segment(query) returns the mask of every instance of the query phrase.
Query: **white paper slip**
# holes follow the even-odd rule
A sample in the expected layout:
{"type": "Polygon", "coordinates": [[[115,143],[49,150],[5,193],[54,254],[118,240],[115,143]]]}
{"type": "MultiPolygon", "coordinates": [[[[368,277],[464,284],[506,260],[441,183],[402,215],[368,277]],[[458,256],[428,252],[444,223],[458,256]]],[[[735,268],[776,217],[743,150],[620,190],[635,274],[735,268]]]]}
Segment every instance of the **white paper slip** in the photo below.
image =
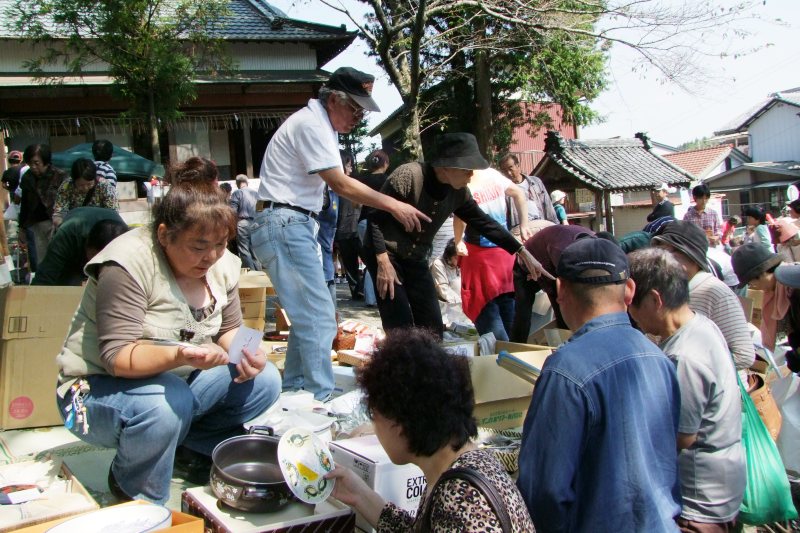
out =
{"type": "Polygon", "coordinates": [[[231,344],[229,355],[229,363],[238,364],[241,360],[243,356],[242,350],[246,348],[251,354],[255,354],[259,348],[264,332],[244,326],[241,326],[238,331],[231,344]]]}

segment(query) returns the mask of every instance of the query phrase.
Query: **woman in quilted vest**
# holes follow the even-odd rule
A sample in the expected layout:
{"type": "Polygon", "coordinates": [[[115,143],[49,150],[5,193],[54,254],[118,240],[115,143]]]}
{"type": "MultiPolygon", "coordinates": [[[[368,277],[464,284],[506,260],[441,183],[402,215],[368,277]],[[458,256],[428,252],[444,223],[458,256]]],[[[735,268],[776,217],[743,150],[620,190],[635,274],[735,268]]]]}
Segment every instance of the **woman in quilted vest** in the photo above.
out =
{"type": "Polygon", "coordinates": [[[204,483],[208,481],[209,456],[218,442],[242,433],[242,424],[267,409],[280,393],[280,375],[261,351],[243,353],[239,362],[228,352],[242,322],[238,290],[240,260],[227,250],[227,241],[236,234],[236,219],[219,188],[209,181],[175,184],[154,212],[153,225],[136,228],[114,240],[85,266],[89,281],[58,360],[59,372],[58,402],[67,428],[90,444],[117,449],[109,471],[109,486],[118,499],[143,499],[162,504],[168,500],[175,456],[191,459],[197,477],[189,481],[204,483]]]}

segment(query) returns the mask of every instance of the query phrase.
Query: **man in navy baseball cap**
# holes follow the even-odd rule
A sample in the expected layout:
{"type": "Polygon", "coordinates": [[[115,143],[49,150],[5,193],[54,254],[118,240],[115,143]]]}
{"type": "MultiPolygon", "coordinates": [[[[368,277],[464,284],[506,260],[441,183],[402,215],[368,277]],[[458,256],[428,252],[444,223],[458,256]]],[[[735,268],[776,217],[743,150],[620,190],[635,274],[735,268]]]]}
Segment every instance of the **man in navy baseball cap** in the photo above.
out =
{"type": "Polygon", "coordinates": [[[519,486],[537,530],[551,531],[562,530],[603,532],[632,531],[675,531],[674,519],[681,511],[677,469],[677,437],[680,394],[674,364],[640,332],[632,327],[626,311],[635,291],[626,256],[619,246],[606,239],[584,236],[562,250],[557,269],[558,300],[565,321],[573,332],[572,337],[547,359],[538,378],[526,419],[519,459],[519,486]]]}

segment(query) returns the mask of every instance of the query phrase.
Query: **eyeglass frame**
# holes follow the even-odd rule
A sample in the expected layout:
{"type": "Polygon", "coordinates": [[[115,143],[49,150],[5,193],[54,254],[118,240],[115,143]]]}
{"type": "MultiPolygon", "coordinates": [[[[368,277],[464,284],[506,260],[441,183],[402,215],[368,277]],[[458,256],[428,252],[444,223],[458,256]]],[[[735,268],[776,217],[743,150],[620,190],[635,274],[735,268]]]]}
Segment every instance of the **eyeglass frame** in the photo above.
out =
{"type": "Polygon", "coordinates": [[[354,119],[361,121],[369,114],[369,110],[365,109],[356,103],[353,99],[346,95],[345,103],[347,103],[351,110],[354,119]]]}

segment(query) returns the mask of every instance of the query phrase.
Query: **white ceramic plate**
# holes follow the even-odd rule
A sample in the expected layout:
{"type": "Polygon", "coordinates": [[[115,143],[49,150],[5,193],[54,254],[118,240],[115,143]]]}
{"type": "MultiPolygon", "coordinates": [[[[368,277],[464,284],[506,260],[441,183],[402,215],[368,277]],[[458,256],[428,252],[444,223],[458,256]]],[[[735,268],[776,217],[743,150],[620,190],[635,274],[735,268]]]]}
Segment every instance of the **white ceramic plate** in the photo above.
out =
{"type": "Polygon", "coordinates": [[[285,432],[279,442],[277,451],[279,464],[284,477],[290,489],[301,501],[312,504],[319,503],[326,500],[333,490],[335,481],[326,479],[323,476],[334,468],[333,458],[331,452],[322,440],[315,434],[304,428],[292,428],[285,432]]]}
{"type": "Polygon", "coordinates": [[[131,505],[115,506],[87,513],[61,523],[47,530],[47,533],[141,533],[157,531],[171,527],[171,511],[165,507],[153,504],[129,504],[131,505]]]}

